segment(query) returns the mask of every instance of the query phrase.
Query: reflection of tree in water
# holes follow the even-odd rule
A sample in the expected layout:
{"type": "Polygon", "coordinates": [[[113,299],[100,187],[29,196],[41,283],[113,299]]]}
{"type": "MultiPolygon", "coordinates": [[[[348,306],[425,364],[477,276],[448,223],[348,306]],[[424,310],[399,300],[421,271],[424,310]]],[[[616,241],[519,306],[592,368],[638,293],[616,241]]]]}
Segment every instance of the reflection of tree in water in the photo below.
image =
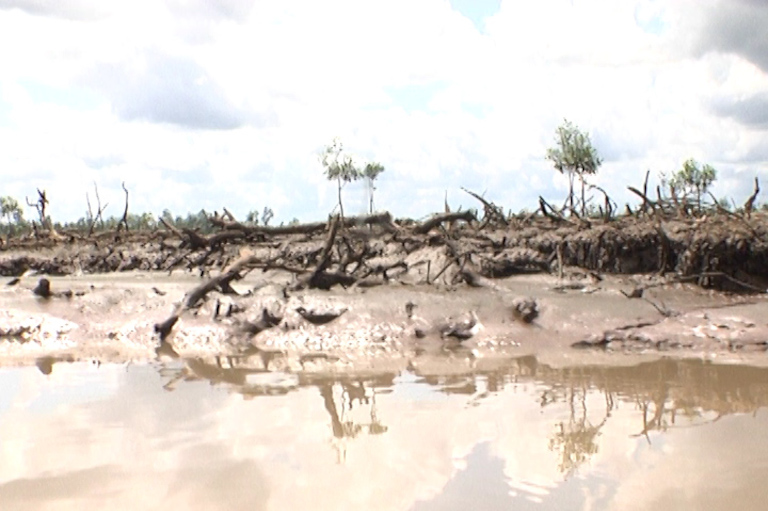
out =
{"type": "MultiPolygon", "coordinates": [[[[638,394],[636,398],[636,406],[642,414],[642,429],[639,433],[632,435],[633,437],[644,436],[650,445],[651,442],[649,432],[654,431],[666,431],[670,426],[675,424],[677,410],[675,406],[668,407],[667,403],[669,399],[668,385],[663,381],[659,383],[659,388],[650,395],[651,396],[638,394]]],[[[683,410],[683,414],[691,418],[697,414],[692,410],[683,410]]]]}
{"type": "MultiPolygon", "coordinates": [[[[566,392],[566,399],[569,405],[570,415],[567,423],[561,421],[555,425],[555,432],[549,441],[549,449],[560,453],[559,470],[567,477],[592,456],[598,452],[597,438],[610,415],[614,405],[613,396],[608,392],[604,393],[606,406],[604,416],[598,424],[593,425],[588,417],[586,400],[589,388],[583,383],[578,389],[574,386],[570,386],[566,392]],[[579,413],[577,414],[576,398],[579,402],[579,413]]],[[[542,407],[556,400],[554,393],[550,393],[549,400],[542,399],[542,407]]]]}
{"type": "MultiPolygon", "coordinates": [[[[216,384],[224,384],[233,388],[246,399],[259,396],[269,396],[284,395],[301,387],[317,387],[320,391],[324,407],[330,418],[332,431],[339,462],[346,460],[346,440],[357,438],[362,432],[371,435],[380,435],[388,431],[388,427],[382,423],[378,415],[376,402],[377,388],[391,389],[395,374],[385,373],[366,378],[332,378],[327,376],[307,374],[298,376],[298,386],[294,383],[275,382],[249,383],[249,377],[255,375],[282,374],[269,370],[269,361],[262,361],[261,367],[239,367],[232,365],[225,366],[220,358],[216,357],[213,363],[200,359],[185,359],[182,367],[160,367],[159,372],[162,377],[169,379],[162,387],[168,391],[173,391],[178,383],[183,381],[206,380],[216,384]],[[362,422],[353,418],[351,412],[356,407],[368,407],[368,420],[362,422]],[[333,391],[340,388],[341,392],[338,403],[333,391]]],[[[236,359],[230,356],[230,364],[236,359]]]]}
{"type": "MultiPolygon", "coordinates": [[[[533,355],[514,359],[482,361],[486,366],[468,365],[457,373],[457,363],[433,359],[409,367],[421,384],[429,385],[445,394],[470,396],[467,405],[480,406],[485,399],[519,384],[534,383],[538,389],[538,403],[543,408],[555,403],[567,404],[570,414],[566,420],[556,422],[547,446],[559,455],[559,468],[566,476],[571,474],[598,452],[600,433],[619,401],[634,404],[637,411],[637,424],[627,434],[632,437],[645,437],[650,443],[652,431],[663,432],[675,427],[689,427],[707,423],[732,413],[748,413],[768,405],[768,369],[758,367],[718,365],[701,361],[666,359],[629,366],[585,366],[557,368],[541,364],[533,355]],[[600,395],[604,398],[604,405],[594,406],[600,395]]],[[[186,359],[181,367],[160,368],[161,377],[168,378],[165,388],[171,391],[178,382],[203,379],[232,388],[246,398],[287,394],[306,387],[318,388],[331,424],[332,441],[341,463],[346,457],[347,443],[363,435],[378,435],[388,431],[377,415],[376,397],[394,385],[395,374],[386,372],[364,375],[331,375],[300,371],[292,374],[275,367],[272,359],[280,359],[284,354],[264,352],[264,360],[248,358],[249,364],[222,364],[221,360],[186,359]]],[[[41,372],[51,372],[51,360],[42,359],[37,362],[41,372]]]]}
{"type": "Polygon", "coordinates": [[[371,435],[379,435],[388,431],[388,427],[381,423],[377,413],[375,388],[371,388],[371,394],[369,398],[364,380],[339,381],[342,390],[340,402],[340,411],[334,397],[334,389],[336,382],[330,381],[318,385],[323,400],[324,406],[330,417],[334,440],[334,446],[337,452],[337,458],[340,463],[346,461],[346,440],[355,438],[364,431],[371,435]],[[366,423],[356,422],[351,418],[350,414],[356,403],[360,406],[369,406],[369,414],[370,420],[366,423]]]}

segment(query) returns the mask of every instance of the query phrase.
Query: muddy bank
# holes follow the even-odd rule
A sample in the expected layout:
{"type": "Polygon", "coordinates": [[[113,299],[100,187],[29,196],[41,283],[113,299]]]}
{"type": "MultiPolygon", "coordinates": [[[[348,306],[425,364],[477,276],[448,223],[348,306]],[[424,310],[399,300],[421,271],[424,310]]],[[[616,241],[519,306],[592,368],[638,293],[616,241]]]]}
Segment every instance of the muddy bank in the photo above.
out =
{"type": "Polygon", "coordinates": [[[485,217],[479,221],[471,211],[436,215],[420,223],[409,220],[394,220],[388,213],[283,227],[249,226],[226,217],[212,216],[208,219],[216,231],[205,235],[189,229],[180,230],[169,224],[152,232],[106,232],[87,236],[77,233],[56,233],[56,238],[10,238],[0,248],[0,276],[18,276],[30,270],[49,275],[69,275],[135,271],[195,271],[203,273],[222,269],[240,257],[244,248],[252,255],[248,269],[275,270],[289,276],[304,277],[309,287],[320,288],[379,285],[393,281],[408,283],[478,284],[473,275],[493,280],[523,273],[559,274],[569,266],[602,273],[621,274],[651,273],[666,274],[706,287],[743,292],[764,292],[768,287],[768,219],[764,213],[753,213],[750,218],[734,215],[666,218],[630,216],[612,220],[573,220],[535,215],[505,218],[485,217]]]}
{"type": "Polygon", "coordinates": [[[524,218],[488,216],[479,221],[472,211],[436,215],[422,222],[394,221],[388,213],[283,227],[261,227],[242,224],[230,216],[208,218],[217,231],[206,235],[164,223],[164,230],[138,233],[104,233],[86,236],[56,232],[56,237],[8,240],[0,256],[0,272],[12,278],[0,293],[0,356],[19,360],[50,356],[127,360],[159,357],[223,357],[246,366],[276,359],[291,371],[311,365],[355,368],[382,359],[406,365],[421,354],[469,352],[475,358],[533,354],[554,360],[593,359],[613,352],[748,357],[759,364],[768,345],[768,324],[765,319],[768,252],[765,215],[626,219],[603,222],[530,215],[524,218]]]}
{"type": "Polygon", "coordinates": [[[653,277],[607,277],[597,283],[585,278],[565,285],[554,276],[526,275],[496,280],[493,287],[405,285],[397,283],[369,288],[337,288],[327,291],[305,289],[282,293],[291,280],[274,271],[250,274],[232,284],[234,295],[211,290],[201,302],[182,313],[164,340],[158,334],[156,325],[166,319],[202,280],[192,275],[132,272],[90,276],[50,277],[50,298],[35,295],[39,277],[24,277],[17,285],[0,288],[0,363],[5,365],[30,364],[45,360],[145,361],[160,358],[200,359],[212,367],[298,372],[403,369],[435,360],[456,360],[458,368],[533,354],[551,366],[626,363],[668,356],[700,357],[762,365],[768,361],[765,354],[768,329],[766,297],[727,294],[681,283],[662,285],[653,277]],[[527,322],[516,310],[521,301],[536,303],[536,317],[527,322]],[[653,283],[640,298],[628,298],[632,290],[653,283]],[[469,321],[466,336],[456,334],[469,321]],[[265,312],[275,321],[265,323],[265,312]]]}

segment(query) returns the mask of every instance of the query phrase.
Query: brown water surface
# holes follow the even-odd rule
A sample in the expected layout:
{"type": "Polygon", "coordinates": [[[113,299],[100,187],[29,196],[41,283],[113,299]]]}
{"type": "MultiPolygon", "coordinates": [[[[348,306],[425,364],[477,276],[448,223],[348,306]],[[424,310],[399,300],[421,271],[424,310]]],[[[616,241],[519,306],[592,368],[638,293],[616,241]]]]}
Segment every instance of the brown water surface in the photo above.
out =
{"type": "Polygon", "coordinates": [[[427,510],[506,509],[644,510],[651,509],[763,510],[768,497],[768,369],[737,365],[717,365],[697,360],[661,360],[621,367],[595,366],[553,368],[530,356],[484,363],[454,354],[409,369],[336,374],[270,372],[219,365],[202,359],[138,365],[67,363],[45,358],[36,367],[0,368],[0,510],[190,509],[194,510],[311,509],[427,510]]]}

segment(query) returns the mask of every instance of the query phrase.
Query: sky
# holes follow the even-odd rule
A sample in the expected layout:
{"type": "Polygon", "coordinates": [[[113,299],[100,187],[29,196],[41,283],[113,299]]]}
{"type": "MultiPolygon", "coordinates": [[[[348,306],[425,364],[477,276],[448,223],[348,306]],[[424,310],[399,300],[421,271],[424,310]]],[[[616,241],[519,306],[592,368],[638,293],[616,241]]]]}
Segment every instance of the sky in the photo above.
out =
{"type": "MultiPolygon", "coordinates": [[[[533,3],[516,0],[323,1],[201,0],[0,0],[0,194],[36,200],[36,189],[46,189],[53,220],[76,220],[86,212],[86,192],[93,202],[95,183],[107,215],[122,215],[124,182],[130,193],[130,211],[160,213],[166,208],[177,214],[226,208],[242,219],[249,211],[272,207],[276,221],[324,219],[336,206],[336,184],[326,181],[318,154],[337,137],[359,165],[376,160],[387,169],[378,179],[374,205],[399,217],[421,218],[444,207],[445,196],[453,209],[480,205],[460,189],[466,187],[513,211],[536,208],[538,195],[561,204],[569,187],[544,156],[564,118],[588,132],[604,163],[594,180],[620,204],[633,200],[626,185],[641,186],[647,170],[654,185],[660,173],[676,171],[688,157],[712,165],[720,172],[712,192],[741,204],[750,194],[755,176],[768,177],[768,27],[768,2],[761,0],[541,0],[533,3]]],[[[344,188],[345,213],[364,213],[367,203],[362,182],[344,188]]]]}

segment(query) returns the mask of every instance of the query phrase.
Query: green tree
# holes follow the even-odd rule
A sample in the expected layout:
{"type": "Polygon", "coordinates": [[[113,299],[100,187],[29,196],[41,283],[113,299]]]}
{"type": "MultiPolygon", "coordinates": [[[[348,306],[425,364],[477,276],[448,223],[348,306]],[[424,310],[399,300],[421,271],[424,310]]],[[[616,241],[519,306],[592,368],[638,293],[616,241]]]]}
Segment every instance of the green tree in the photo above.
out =
{"type": "Polygon", "coordinates": [[[377,178],[385,169],[379,162],[372,162],[365,165],[362,175],[366,181],[366,186],[369,202],[369,213],[373,213],[374,207],[374,201],[375,181],[377,178]]]}
{"type": "Polygon", "coordinates": [[[682,169],[678,171],[669,179],[668,184],[671,193],[675,198],[680,197],[686,200],[691,197],[695,197],[697,208],[700,213],[701,209],[701,196],[708,191],[709,188],[716,179],[717,175],[716,169],[708,164],[701,165],[691,158],[684,162],[682,169]]]}
{"type": "Polygon", "coordinates": [[[17,200],[9,196],[0,197],[0,216],[5,217],[8,225],[8,233],[12,235],[15,234],[15,227],[23,225],[23,212],[17,200]]]}
{"type": "Polygon", "coordinates": [[[355,165],[351,156],[343,152],[343,144],[337,136],[330,145],[325,148],[320,157],[321,163],[325,169],[324,173],[328,180],[336,180],[338,193],[338,202],[341,216],[343,219],[344,215],[342,200],[342,189],[344,185],[360,178],[363,175],[355,165]]]}
{"type": "Polygon", "coordinates": [[[583,132],[576,126],[566,119],[557,129],[555,138],[556,146],[547,150],[547,159],[552,161],[556,170],[562,173],[567,173],[569,178],[569,196],[568,200],[572,213],[574,209],[574,195],[573,191],[574,179],[578,177],[581,184],[581,212],[583,216],[586,212],[585,187],[586,176],[596,174],[603,161],[598,156],[597,151],[592,145],[589,135],[583,132]]]}
{"type": "Polygon", "coordinates": [[[0,197],[0,205],[1,215],[6,218],[8,223],[20,223],[23,219],[23,212],[17,200],[9,196],[0,197]]]}

